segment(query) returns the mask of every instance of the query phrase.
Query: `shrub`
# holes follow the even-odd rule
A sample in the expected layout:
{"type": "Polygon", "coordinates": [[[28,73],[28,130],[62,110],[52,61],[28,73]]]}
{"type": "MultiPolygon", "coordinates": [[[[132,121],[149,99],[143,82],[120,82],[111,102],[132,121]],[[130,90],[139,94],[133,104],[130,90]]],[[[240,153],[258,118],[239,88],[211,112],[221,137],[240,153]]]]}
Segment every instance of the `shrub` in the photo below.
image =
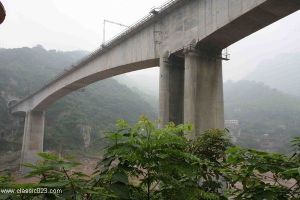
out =
{"type": "Polygon", "coordinates": [[[110,142],[102,159],[98,164],[93,175],[86,175],[73,169],[80,164],[70,159],[64,159],[49,153],[40,153],[41,161],[35,164],[26,164],[32,170],[26,177],[38,177],[40,182],[32,184],[15,184],[9,175],[0,177],[0,188],[37,188],[62,189],[63,193],[49,194],[1,194],[0,199],[84,199],[123,200],[127,199],[136,200],[181,200],[248,199],[294,199],[299,199],[300,195],[299,187],[300,177],[299,151],[300,141],[298,137],[292,141],[296,151],[290,158],[284,155],[264,152],[232,146],[227,130],[207,130],[195,140],[189,140],[184,137],[184,132],[191,130],[191,125],[180,125],[176,126],[172,123],[160,128],[143,116],[136,125],[131,126],[125,121],[118,121],[116,131],[107,134],[107,138],[110,142]],[[286,185],[284,181],[291,181],[293,185],[286,185]]]}

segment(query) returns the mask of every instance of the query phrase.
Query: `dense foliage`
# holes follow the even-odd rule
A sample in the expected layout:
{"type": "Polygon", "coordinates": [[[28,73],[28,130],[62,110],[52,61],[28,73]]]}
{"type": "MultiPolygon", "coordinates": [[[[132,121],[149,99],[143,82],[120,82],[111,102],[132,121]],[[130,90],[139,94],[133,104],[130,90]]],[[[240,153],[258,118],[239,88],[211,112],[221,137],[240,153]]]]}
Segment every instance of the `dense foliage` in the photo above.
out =
{"type": "Polygon", "coordinates": [[[232,146],[226,130],[209,130],[202,134],[194,141],[187,140],[184,136],[184,132],[190,129],[190,125],[182,125],[176,126],[171,123],[161,129],[147,119],[143,117],[136,125],[131,126],[124,121],[118,121],[117,130],[107,134],[110,144],[106,150],[103,158],[92,175],[87,175],[76,171],[77,163],[68,159],[64,159],[48,153],[40,153],[43,160],[35,165],[26,165],[32,169],[27,177],[39,177],[39,183],[23,185],[13,183],[9,176],[1,176],[0,188],[35,188],[44,187],[50,189],[62,189],[62,193],[48,194],[0,194],[2,199],[102,199],[111,200],[115,199],[150,200],[180,200],[184,199],[191,200],[237,199],[266,200],[300,199],[300,163],[299,154],[300,138],[295,138],[293,142],[295,153],[291,157],[232,146]]]}

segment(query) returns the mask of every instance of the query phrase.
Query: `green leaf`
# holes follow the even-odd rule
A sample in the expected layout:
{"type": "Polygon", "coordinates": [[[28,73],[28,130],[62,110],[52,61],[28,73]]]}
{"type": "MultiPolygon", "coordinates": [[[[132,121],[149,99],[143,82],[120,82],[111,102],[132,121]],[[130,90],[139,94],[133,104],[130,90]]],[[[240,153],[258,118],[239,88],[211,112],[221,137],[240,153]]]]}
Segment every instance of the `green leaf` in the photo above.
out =
{"type": "Polygon", "coordinates": [[[38,185],[44,187],[57,188],[61,188],[69,184],[69,181],[67,180],[57,180],[59,181],[51,182],[47,182],[41,183],[38,185]]]}
{"type": "Polygon", "coordinates": [[[129,189],[126,185],[119,182],[115,183],[114,183],[110,185],[110,189],[121,199],[129,199],[129,189]]]}
{"type": "Polygon", "coordinates": [[[113,174],[112,179],[112,183],[120,182],[126,184],[128,184],[128,177],[124,171],[117,171],[117,172],[113,174]]]}

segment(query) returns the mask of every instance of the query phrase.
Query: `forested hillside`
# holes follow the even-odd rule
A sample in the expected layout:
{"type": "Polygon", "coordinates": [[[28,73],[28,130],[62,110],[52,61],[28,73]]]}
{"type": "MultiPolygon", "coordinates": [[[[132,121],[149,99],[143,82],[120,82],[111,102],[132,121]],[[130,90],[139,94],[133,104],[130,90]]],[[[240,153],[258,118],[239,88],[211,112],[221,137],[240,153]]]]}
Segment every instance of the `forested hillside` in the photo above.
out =
{"type": "Polygon", "coordinates": [[[258,82],[262,82],[273,88],[279,89],[283,92],[290,94],[295,95],[300,97],[300,53],[291,53],[289,54],[280,54],[272,59],[268,59],[261,62],[253,72],[248,75],[245,79],[249,80],[253,80],[258,82]]]}
{"type": "MultiPolygon", "coordinates": [[[[252,87],[248,88],[253,92],[248,93],[244,91],[241,97],[249,99],[249,102],[254,102],[246,107],[248,107],[247,115],[244,109],[244,117],[240,116],[244,121],[248,120],[246,131],[247,133],[251,128],[251,138],[247,137],[246,140],[254,146],[259,143],[257,141],[261,140],[263,136],[257,137],[259,136],[258,132],[262,132],[271,136],[272,140],[277,147],[276,149],[279,149],[283,151],[287,151],[287,141],[292,135],[299,136],[300,134],[300,110],[300,72],[300,53],[294,52],[295,53],[284,54],[280,54],[271,59],[267,59],[260,63],[254,71],[248,75],[245,79],[249,80],[253,80],[262,84],[255,84],[251,83],[252,87]],[[276,88],[271,90],[270,88],[276,88]],[[251,110],[249,106],[252,106],[251,110]]],[[[232,106],[226,111],[232,110],[232,106]]],[[[245,85],[248,82],[244,82],[245,85]]]]}
{"type": "Polygon", "coordinates": [[[258,83],[253,81],[239,81],[237,82],[227,82],[224,84],[225,104],[225,118],[239,120],[240,135],[238,138],[238,143],[244,146],[258,149],[283,152],[288,153],[288,144],[292,137],[299,136],[300,134],[300,98],[286,94],[275,89],[272,89],[262,83],[258,83]]]}
{"type": "MultiPolygon", "coordinates": [[[[103,135],[105,131],[109,131],[117,119],[125,119],[131,122],[136,121],[140,115],[146,115],[156,119],[156,112],[151,105],[144,100],[139,94],[125,86],[120,84],[113,79],[107,79],[75,92],[65,97],[49,107],[46,113],[46,118],[45,139],[44,146],[46,150],[52,150],[64,153],[69,150],[88,150],[101,148],[103,141],[103,135]]],[[[20,99],[33,92],[44,84],[60,72],[69,67],[88,53],[80,51],[62,52],[53,50],[47,51],[41,46],[37,46],[32,48],[4,49],[0,49],[0,148],[1,156],[4,156],[4,152],[10,151],[15,152],[20,150],[23,130],[23,124],[22,119],[14,118],[8,114],[7,103],[8,101],[16,98],[20,99]]]]}

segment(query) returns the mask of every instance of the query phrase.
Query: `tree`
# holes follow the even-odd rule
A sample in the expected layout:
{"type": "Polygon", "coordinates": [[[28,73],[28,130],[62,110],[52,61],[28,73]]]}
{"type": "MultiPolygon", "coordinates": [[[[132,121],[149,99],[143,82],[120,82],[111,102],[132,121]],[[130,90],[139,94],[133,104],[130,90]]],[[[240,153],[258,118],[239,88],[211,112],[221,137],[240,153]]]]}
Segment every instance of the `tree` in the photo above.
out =
{"type": "Polygon", "coordinates": [[[99,186],[105,187],[116,195],[118,199],[185,199],[221,199],[225,198],[220,191],[222,187],[219,161],[225,156],[224,152],[230,144],[225,131],[214,130],[206,131],[197,141],[189,141],[183,136],[183,132],[192,128],[188,125],[182,125],[176,126],[172,123],[160,129],[146,118],[142,117],[140,121],[135,126],[131,127],[125,121],[119,121],[117,131],[111,133],[107,136],[111,141],[111,146],[108,148],[103,160],[99,165],[98,177],[102,177],[103,179],[99,186]]]}
{"type": "Polygon", "coordinates": [[[292,141],[295,151],[291,157],[279,154],[263,152],[251,149],[244,149],[236,146],[232,146],[227,130],[208,130],[203,133],[195,140],[189,140],[185,138],[183,133],[191,129],[190,125],[175,125],[171,123],[162,128],[157,128],[157,125],[143,116],[136,125],[131,126],[123,120],[118,121],[116,130],[107,134],[110,143],[105,152],[103,159],[99,161],[97,168],[91,176],[74,170],[80,164],[69,159],[64,159],[52,154],[44,153],[39,154],[43,160],[35,164],[27,164],[32,170],[27,177],[38,177],[40,182],[32,184],[15,184],[9,175],[0,177],[0,188],[36,188],[61,189],[64,193],[28,194],[0,194],[0,199],[79,199],[90,200],[94,199],[107,200],[183,200],[214,200],[231,199],[242,200],[247,199],[256,200],[277,200],[288,199],[295,200],[300,198],[300,164],[299,153],[300,141],[299,136],[292,141]],[[288,180],[291,184],[286,184],[288,180]]]}

